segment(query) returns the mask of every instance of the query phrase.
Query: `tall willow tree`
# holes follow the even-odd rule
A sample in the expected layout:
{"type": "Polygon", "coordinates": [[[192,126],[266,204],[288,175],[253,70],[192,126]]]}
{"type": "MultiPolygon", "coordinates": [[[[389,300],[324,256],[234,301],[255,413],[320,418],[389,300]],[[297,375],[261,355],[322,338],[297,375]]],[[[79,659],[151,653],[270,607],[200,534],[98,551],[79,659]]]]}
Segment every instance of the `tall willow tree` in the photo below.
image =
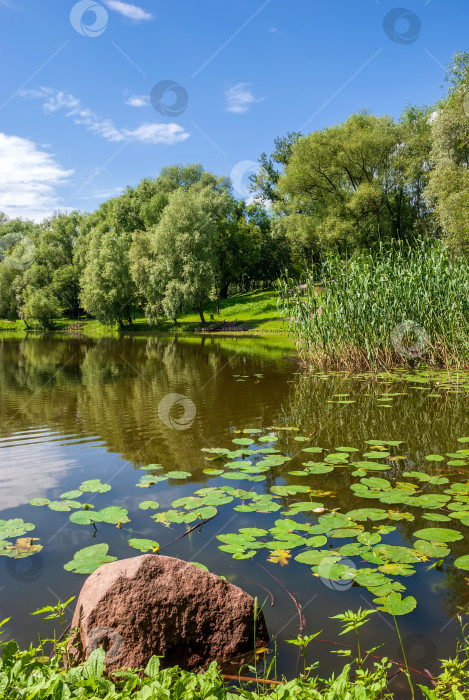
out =
{"type": "Polygon", "coordinates": [[[111,324],[117,322],[120,327],[132,324],[132,312],[136,297],[136,290],[130,273],[129,254],[129,248],[130,242],[125,233],[97,228],[92,233],[87,255],[87,260],[82,279],[80,299],[84,309],[104,323],[111,324]]]}
{"type": "Polygon", "coordinates": [[[202,306],[204,302],[210,298],[216,298],[218,282],[217,273],[219,268],[217,250],[222,228],[228,217],[233,205],[232,199],[227,191],[195,185],[188,189],[180,188],[171,194],[159,222],[150,232],[146,242],[147,254],[153,263],[147,266],[144,276],[148,298],[147,314],[152,321],[161,313],[174,320],[184,312],[197,308],[202,322],[205,322],[202,306]]]}
{"type": "Polygon", "coordinates": [[[458,53],[448,70],[447,79],[450,85],[446,98],[440,102],[432,116],[432,155],[433,167],[427,192],[429,199],[434,206],[445,237],[452,243],[469,250],[469,53],[458,53]]]}

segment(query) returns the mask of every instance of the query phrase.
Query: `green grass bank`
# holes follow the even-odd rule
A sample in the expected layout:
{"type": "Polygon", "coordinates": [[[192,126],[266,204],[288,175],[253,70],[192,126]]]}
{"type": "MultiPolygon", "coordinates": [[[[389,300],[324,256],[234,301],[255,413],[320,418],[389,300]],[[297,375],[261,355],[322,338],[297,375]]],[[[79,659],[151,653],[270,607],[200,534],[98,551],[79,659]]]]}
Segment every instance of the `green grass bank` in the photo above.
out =
{"type": "MultiPolygon", "coordinates": [[[[244,333],[251,334],[285,334],[287,323],[280,315],[277,306],[277,290],[269,290],[258,290],[248,293],[238,294],[219,301],[219,314],[217,314],[216,302],[207,302],[203,307],[206,324],[202,324],[196,311],[182,316],[176,324],[166,319],[161,319],[157,325],[150,325],[142,312],[133,315],[133,325],[125,330],[148,332],[154,331],[167,332],[192,332],[204,326],[209,326],[222,321],[239,321],[244,327],[244,333]]],[[[109,326],[101,323],[96,319],[83,316],[75,320],[63,317],[54,320],[51,330],[56,331],[62,331],[76,323],[84,324],[79,330],[86,335],[107,335],[111,332],[119,332],[117,325],[109,326]]],[[[0,320],[0,331],[25,331],[26,327],[23,321],[19,320],[14,321],[0,320]]],[[[30,324],[33,330],[39,330],[39,325],[33,322],[30,324]]]]}

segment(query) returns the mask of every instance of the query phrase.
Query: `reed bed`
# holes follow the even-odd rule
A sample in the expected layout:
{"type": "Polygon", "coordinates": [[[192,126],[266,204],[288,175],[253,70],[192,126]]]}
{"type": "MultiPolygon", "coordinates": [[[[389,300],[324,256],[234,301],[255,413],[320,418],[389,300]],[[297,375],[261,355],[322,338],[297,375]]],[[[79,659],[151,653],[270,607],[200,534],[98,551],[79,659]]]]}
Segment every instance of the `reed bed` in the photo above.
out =
{"type": "Polygon", "coordinates": [[[325,255],[320,263],[307,271],[303,290],[285,275],[279,282],[279,304],[284,315],[289,318],[290,330],[294,333],[300,355],[309,364],[324,369],[368,370],[425,364],[429,366],[467,368],[469,364],[469,261],[440,243],[426,242],[411,245],[396,242],[392,245],[344,259],[336,254],[325,255]]]}

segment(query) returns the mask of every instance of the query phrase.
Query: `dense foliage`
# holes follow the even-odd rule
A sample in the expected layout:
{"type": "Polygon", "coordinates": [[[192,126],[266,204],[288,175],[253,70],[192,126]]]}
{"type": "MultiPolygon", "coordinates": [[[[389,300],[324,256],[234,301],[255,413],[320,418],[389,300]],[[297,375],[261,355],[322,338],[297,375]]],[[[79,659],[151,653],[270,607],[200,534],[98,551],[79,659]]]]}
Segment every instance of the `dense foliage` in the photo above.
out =
{"type": "MultiPolygon", "coordinates": [[[[84,664],[72,666],[70,662],[70,638],[41,640],[38,647],[30,646],[28,650],[20,650],[15,640],[0,643],[2,654],[0,661],[0,688],[3,698],[10,700],[30,699],[45,700],[102,699],[109,700],[123,700],[128,697],[137,700],[233,700],[240,698],[247,700],[339,700],[392,700],[395,696],[387,683],[396,676],[391,671],[395,663],[384,657],[372,662],[372,651],[361,652],[359,630],[375,610],[360,610],[355,613],[348,611],[335,617],[339,619],[343,628],[342,634],[353,633],[357,642],[357,657],[345,665],[340,673],[325,680],[314,673],[317,669],[317,663],[307,666],[307,648],[317,635],[300,636],[288,642],[298,647],[299,657],[303,659],[303,670],[292,680],[272,678],[276,673],[275,656],[267,667],[267,662],[241,668],[239,676],[226,678],[215,661],[199,673],[184,671],[178,667],[162,668],[159,657],[153,655],[144,670],[125,668],[108,675],[105,670],[106,652],[100,648],[95,649],[84,664]],[[244,669],[250,677],[241,675],[244,669]]],[[[422,695],[429,700],[463,700],[468,681],[468,640],[463,627],[454,658],[442,662],[442,673],[433,680],[434,690],[425,685],[419,685],[422,695]]],[[[48,606],[34,614],[50,612],[46,619],[59,618],[64,630],[63,616],[65,607],[60,601],[56,607],[48,606]]],[[[407,676],[411,697],[416,698],[409,667],[401,665],[401,671],[407,676]]]]}
{"type": "Polygon", "coordinates": [[[152,324],[164,317],[173,321],[196,309],[204,323],[204,303],[226,298],[228,294],[271,285],[287,268],[295,279],[308,266],[320,264],[332,250],[344,258],[395,240],[418,246],[418,241],[442,238],[454,248],[466,249],[469,239],[469,175],[469,54],[459,53],[448,70],[448,94],[433,107],[407,107],[399,119],[362,112],[350,116],[345,122],[304,135],[294,132],[276,140],[273,155],[261,154],[259,172],[253,178],[253,204],[235,199],[230,181],[204,170],[200,164],[169,166],[156,177],[143,179],[139,185],[106,202],[91,214],[60,214],[38,224],[8,219],[0,213],[0,296],[0,318],[25,320],[27,328],[32,320],[47,328],[60,315],[76,318],[84,312],[107,324],[131,325],[135,314],[143,311],[152,324]]]}
{"type": "Polygon", "coordinates": [[[165,167],[157,178],[144,180],[135,188],[129,188],[120,196],[103,203],[98,210],[88,215],[76,213],[58,215],[40,224],[0,219],[0,255],[5,263],[0,265],[0,317],[9,319],[22,318],[25,322],[36,321],[46,327],[62,313],[76,319],[81,310],[105,323],[131,324],[133,314],[143,309],[151,323],[163,315],[173,320],[194,308],[199,309],[203,321],[202,304],[210,299],[216,301],[227,297],[230,285],[237,291],[270,285],[289,264],[289,249],[284,235],[271,231],[271,222],[265,210],[258,204],[248,205],[233,198],[230,182],[207,172],[199,165],[165,167]]]}
{"type": "Polygon", "coordinates": [[[334,368],[371,368],[377,365],[390,366],[424,360],[433,364],[449,366],[466,365],[469,361],[469,270],[466,260],[440,244],[421,243],[417,245],[399,244],[372,252],[364,252],[347,260],[333,254],[324,257],[320,268],[314,267],[308,272],[305,293],[300,296],[292,286],[292,281],[285,278],[279,284],[284,308],[299,343],[300,352],[313,363],[334,368]]]}

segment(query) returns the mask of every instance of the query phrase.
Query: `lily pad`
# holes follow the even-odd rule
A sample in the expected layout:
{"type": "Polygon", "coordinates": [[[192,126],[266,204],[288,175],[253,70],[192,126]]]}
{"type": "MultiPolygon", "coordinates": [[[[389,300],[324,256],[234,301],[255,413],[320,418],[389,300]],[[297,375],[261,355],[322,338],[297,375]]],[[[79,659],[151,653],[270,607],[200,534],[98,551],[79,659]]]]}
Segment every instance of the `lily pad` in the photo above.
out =
{"type": "Polygon", "coordinates": [[[130,522],[130,519],[128,517],[128,511],[122,507],[116,506],[111,506],[94,513],[94,518],[95,522],[102,522],[116,525],[122,523],[130,522]]]}
{"type": "Polygon", "coordinates": [[[463,539],[463,535],[454,529],[446,528],[424,528],[426,529],[419,530],[413,533],[413,536],[423,540],[434,542],[454,542],[463,539]]]}
{"type": "Polygon", "coordinates": [[[139,508],[143,510],[150,510],[148,509],[154,510],[158,509],[160,505],[159,503],[153,500],[146,500],[139,503],[139,508]]]}
{"type": "Polygon", "coordinates": [[[73,499],[80,498],[83,494],[82,490],[77,489],[76,490],[72,490],[61,494],[60,497],[62,499],[73,499]]]}
{"type": "Polygon", "coordinates": [[[456,559],[454,563],[455,567],[466,571],[469,571],[469,555],[465,555],[456,559]]]}
{"type": "Polygon", "coordinates": [[[394,616],[398,616],[407,614],[411,612],[416,608],[417,602],[415,598],[411,596],[404,598],[402,598],[401,594],[393,591],[388,596],[377,598],[373,600],[378,610],[389,613],[394,616]]]}
{"type": "Polygon", "coordinates": [[[65,570],[81,574],[91,574],[102,565],[117,560],[117,557],[109,556],[107,553],[110,546],[105,543],[100,543],[82,549],[75,553],[73,560],[64,565],[65,570]]]}
{"type": "Polygon", "coordinates": [[[419,540],[414,545],[415,549],[419,555],[430,558],[435,558],[439,559],[447,557],[450,553],[450,549],[443,544],[444,543],[431,542],[423,540],[419,540]]]}
{"type": "Polygon", "coordinates": [[[159,545],[155,540],[145,539],[133,538],[128,540],[131,547],[143,552],[151,551],[155,552],[159,550],[159,545]]]}
{"type": "Polygon", "coordinates": [[[34,498],[29,501],[30,505],[37,506],[44,506],[50,504],[51,502],[49,499],[45,498],[34,498]]]}
{"type": "Polygon", "coordinates": [[[99,479],[93,479],[91,480],[85,480],[78,489],[82,492],[103,493],[111,490],[111,486],[107,484],[103,484],[99,479]]]}
{"type": "Polygon", "coordinates": [[[26,534],[26,533],[35,529],[35,525],[31,523],[25,523],[22,519],[17,518],[4,521],[6,520],[0,520],[0,540],[2,540],[14,537],[21,537],[26,534]]]}

